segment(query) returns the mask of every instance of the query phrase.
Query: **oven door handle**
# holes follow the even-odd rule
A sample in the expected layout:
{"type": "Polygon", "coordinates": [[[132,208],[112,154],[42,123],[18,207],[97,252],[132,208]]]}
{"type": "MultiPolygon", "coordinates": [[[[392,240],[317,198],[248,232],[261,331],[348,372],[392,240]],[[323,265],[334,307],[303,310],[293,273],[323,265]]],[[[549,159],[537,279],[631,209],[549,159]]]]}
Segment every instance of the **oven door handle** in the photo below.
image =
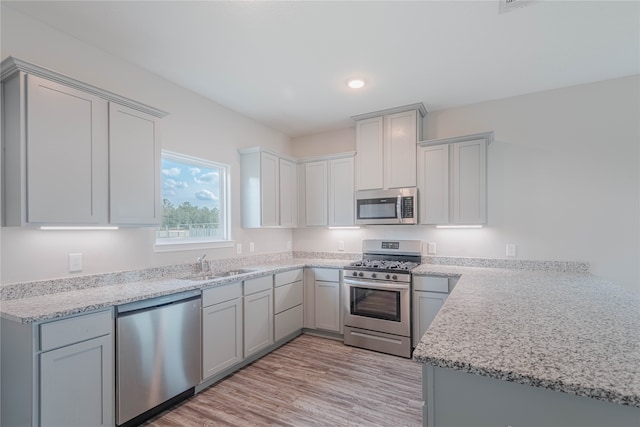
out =
{"type": "Polygon", "coordinates": [[[345,277],[344,281],[345,285],[352,286],[366,286],[367,288],[385,290],[408,290],[411,286],[408,284],[402,284],[390,283],[380,284],[380,282],[374,281],[362,280],[346,279],[345,277]]]}

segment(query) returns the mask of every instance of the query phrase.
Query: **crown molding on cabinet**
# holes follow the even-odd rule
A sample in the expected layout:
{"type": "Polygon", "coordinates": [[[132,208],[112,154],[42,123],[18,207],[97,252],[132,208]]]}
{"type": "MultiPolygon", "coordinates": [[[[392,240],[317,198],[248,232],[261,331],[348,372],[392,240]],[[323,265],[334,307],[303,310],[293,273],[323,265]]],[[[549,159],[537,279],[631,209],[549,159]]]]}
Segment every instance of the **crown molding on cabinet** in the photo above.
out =
{"type": "Polygon", "coordinates": [[[302,158],[297,160],[298,163],[305,163],[324,160],[331,160],[343,158],[354,157],[357,153],[354,151],[348,151],[350,152],[345,152],[326,155],[322,155],[318,156],[302,158]]]}
{"type": "Polygon", "coordinates": [[[323,160],[331,160],[340,158],[353,157],[356,155],[355,151],[344,152],[303,158],[299,159],[271,150],[262,148],[258,146],[253,146],[255,147],[250,147],[238,149],[239,154],[243,155],[247,154],[265,152],[287,160],[291,161],[295,163],[305,163],[323,160]]]}
{"type": "Polygon", "coordinates": [[[291,161],[295,163],[298,161],[297,159],[288,155],[283,154],[279,152],[268,149],[263,148],[259,146],[253,146],[255,147],[250,147],[238,149],[238,153],[242,155],[254,153],[267,153],[278,157],[287,160],[291,161]]]}
{"type": "Polygon", "coordinates": [[[116,94],[108,91],[61,74],[43,67],[38,66],[22,60],[9,56],[0,63],[0,77],[3,81],[10,76],[20,71],[29,74],[34,75],[72,87],[95,95],[108,101],[116,102],[121,105],[135,109],[151,115],[157,117],[161,118],[169,114],[169,113],[116,94]]]}
{"type": "Polygon", "coordinates": [[[428,112],[422,102],[419,103],[411,104],[403,106],[391,108],[383,110],[368,113],[352,116],[350,118],[356,121],[382,116],[413,110],[419,111],[421,117],[425,117],[428,112]]]}
{"type": "Polygon", "coordinates": [[[493,131],[488,131],[490,132],[485,132],[467,135],[455,137],[436,139],[426,140],[418,142],[418,146],[424,147],[425,146],[429,146],[454,143],[463,142],[482,139],[486,140],[488,146],[493,140],[493,131]]]}

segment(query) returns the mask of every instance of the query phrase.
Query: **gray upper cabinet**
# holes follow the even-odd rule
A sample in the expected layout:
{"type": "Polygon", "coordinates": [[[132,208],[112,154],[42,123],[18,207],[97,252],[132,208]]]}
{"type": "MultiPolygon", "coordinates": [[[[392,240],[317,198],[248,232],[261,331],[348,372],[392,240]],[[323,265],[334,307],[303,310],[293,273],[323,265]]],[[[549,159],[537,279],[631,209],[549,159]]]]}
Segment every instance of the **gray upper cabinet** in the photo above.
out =
{"type": "Polygon", "coordinates": [[[354,224],[354,152],[348,152],[334,155],[299,160],[301,189],[299,191],[300,209],[299,215],[305,223],[300,222],[300,226],[312,227],[341,226],[350,226],[354,224]]]}
{"type": "Polygon", "coordinates": [[[350,157],[338,158],[329,160],[329,226],[352,226],[355,222],[354,178],[354,159],[351,155],[350,157]]]}
{"type": "Polygon", "coordinates": [[[305,226],[325,226],[329,223],[327,222],[328,214],[327,206],[328,200],[328,167],[326,160],[305,163],[305,226]]]}
{"type": "Polygon", "coordinates": [[[59,83],[23,73],[17,73],[3,82],[3,109],[5,130],[3,144],[5,150],[4,167],[6,225],[11,226],[54,224],[69,224],[95,225],[107,222],[107,149],[108,103],[98,97],[59,83]]]}
{"type": "Polygon", "coordinates": [[[158,119],[166,113],[43,68],[9,57],[2,64],[2,117],[4,128],[2,144],[4,150],[3,165],[4,201],[5,213],[2,225],[11,226],[74,225],[87,226],[109,224],[156,225],[160,217],[160,136],[158,119]]]}
{"type": "Polygon", "coordinates": [[[136,225],[152,225],[161,223],[161,164],[160,121],[157,117],[112,102],[109,106],[109,170],[110,220],[111,224],[136,225]]]}
{"type": "Polygon", "coordinates": [[[422,131],[422,118],[427,114],[423,104],[419,103],[351,117],[356,121],[356,151],[355,180],[356,190],[382,189],[412,187],[416,187],[416,143],[421,139],[422,131]]]}
{"type": "Polygon", "coordinates": [[[279,158],[279,176],[280,216],[280,226],[285,227],[295,227],[297,224],[297,196],[298,192],[297,185],[297,163],[283,158],[279,158]]]}
{"type": "Polygon", "coordinates": [[[463,225],[487,224],[487,148],[493,137],[493,132],[482,133],[452,138],[425,141],[421,141],[418,148],[418,177],[420,224],[444,225],[448,224],[463,225]]]}
{"type": "Polygon", "coordinates": [[[255,147],[240,150],[241,172],[242,228],[279,227],[294,227],[297,221],[297,166],[295,161],[282,155],[255,147]]]}

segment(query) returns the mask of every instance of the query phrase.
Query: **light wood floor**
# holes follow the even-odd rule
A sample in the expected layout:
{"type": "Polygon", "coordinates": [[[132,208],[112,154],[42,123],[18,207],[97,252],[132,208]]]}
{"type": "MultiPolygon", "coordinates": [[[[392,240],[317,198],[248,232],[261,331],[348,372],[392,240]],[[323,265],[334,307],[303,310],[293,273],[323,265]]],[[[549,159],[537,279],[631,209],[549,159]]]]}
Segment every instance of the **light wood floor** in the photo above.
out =
{"type": "Polygon", "coordinates": [[[421,365],[411,360],[346,346],[342,342],[304,334],[294,340],[149,422],[144,425],[155,427],[230,426],[260,426],[267,425],[290,426],[421,426],[421,365]]]}

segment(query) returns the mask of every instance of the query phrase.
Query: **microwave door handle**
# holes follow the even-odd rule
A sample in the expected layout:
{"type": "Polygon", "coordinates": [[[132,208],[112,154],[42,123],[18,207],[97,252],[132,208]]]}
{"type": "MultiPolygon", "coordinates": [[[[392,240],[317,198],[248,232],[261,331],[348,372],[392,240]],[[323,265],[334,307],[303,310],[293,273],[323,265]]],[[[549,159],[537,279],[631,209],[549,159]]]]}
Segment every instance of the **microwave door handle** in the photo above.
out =
{"type": "Polygon", "coordinates": [[[402,195],[398,195],[397,200],[396,210],[397,214],[398,222],[401,223],[402,223],[402,195]]]}

